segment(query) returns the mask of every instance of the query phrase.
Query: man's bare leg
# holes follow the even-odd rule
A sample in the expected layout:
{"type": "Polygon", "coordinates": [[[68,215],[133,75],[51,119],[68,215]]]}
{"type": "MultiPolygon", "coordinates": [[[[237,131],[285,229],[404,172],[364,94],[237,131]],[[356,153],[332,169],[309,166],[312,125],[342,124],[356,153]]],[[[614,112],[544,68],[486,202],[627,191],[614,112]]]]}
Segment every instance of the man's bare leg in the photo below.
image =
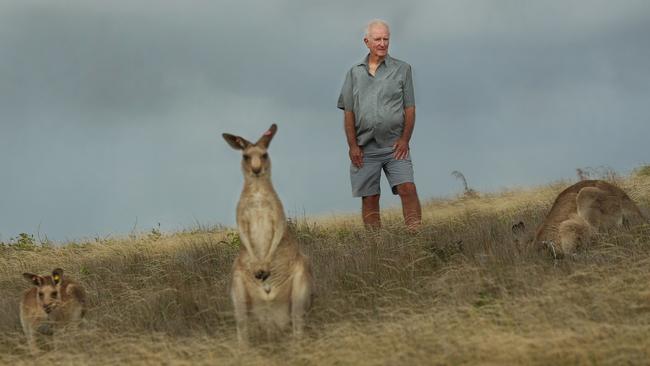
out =
{"type": "Polygon", "coordinates": [[[408,230],[417,230],[421,224],[421,208],[415,184],[413,183],[404,183],[397,186],[397,192],[401,199],[405,224],[408,230]]]}
{"type": "Polygon", "coordinates": [[[362,217],[364,224],[367,229],[378,229],[381,227],[380,214],[379,201],[380,195],[379,194],[375,195],[362,197],[362,217]]]}

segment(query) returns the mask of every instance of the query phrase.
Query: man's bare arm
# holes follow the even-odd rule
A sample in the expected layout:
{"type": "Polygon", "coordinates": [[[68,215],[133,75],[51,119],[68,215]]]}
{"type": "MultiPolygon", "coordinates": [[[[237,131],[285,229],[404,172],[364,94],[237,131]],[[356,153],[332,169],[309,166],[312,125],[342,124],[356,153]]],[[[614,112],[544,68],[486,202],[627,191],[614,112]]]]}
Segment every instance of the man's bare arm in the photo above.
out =
{"type": "Polygon", "coordinates": [[[394,145],[394,157],[399,160],[407,157],[409,150],[409,143],[414,129],[415,121],[415,106],[411,106],[404,109],[404,127],[402,135],[398,141],[394,145]]]}
{"type": "Polygon", "coordinates": [[[360,168],[363,163],[363,153],[360,147],[358,146],[357,141],[355,126],[355,116],[354,112],[348,111],[344,111],[344,128],[349,149],[349,156],[352,163],[356,166],[360,168]]]}
{"type": "Polygon", "coordinates": [[[404,109],[405,122],[404,129],[402,136],[402,138],[406,140],[407,144],[410,140],[414,129],[415,121],[415,106],[411,106],[404,109]]]}

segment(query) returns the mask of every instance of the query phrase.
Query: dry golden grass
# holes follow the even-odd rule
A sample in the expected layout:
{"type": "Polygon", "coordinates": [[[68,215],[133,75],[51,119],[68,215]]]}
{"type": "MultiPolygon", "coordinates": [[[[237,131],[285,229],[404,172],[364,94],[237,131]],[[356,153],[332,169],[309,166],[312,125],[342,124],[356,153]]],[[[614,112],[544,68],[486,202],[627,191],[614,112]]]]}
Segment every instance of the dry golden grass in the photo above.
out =
{"type": "MultiPolygon", "coordinates": [[[[228,230],[207,230],[159,236],[152,235],[28,250],[0,247],[0,364],[256,364],[391,365],[424,364],[649,364],[650,353],[650,227],[602,234],[594,245],[574,259],[555,262],[545,256],[514,245],[509,227],[522,218],[532,226],[540,222],[556,195],[566,184],[559,183],[542,187],[509,191],[468,199],[430,201],[424,204],[424,226],[418,235],[405,233],[397,208],[384,214],[385,229],[377,233],[364,232],[356,215],[292,222],[292,226],[305,251],[311,256],[317,287],[314,307],[309,315],[307,336],[301,341],[256,339],[254,348],[244,351],[237,347],[228,289],[231,264],[238,250],[238,237],[228,230]],[[21,277],[21,272],[48,272],[58,265],[87,288],[90,308],[82,329],[63,332],[42,344],[48,350],[32,357],[27,351],[18,318],[19,295],[29,286],[21,277]]],[[[636,174],[619,182],[642,207],[650,206],[650,175],[636,174]]]]}

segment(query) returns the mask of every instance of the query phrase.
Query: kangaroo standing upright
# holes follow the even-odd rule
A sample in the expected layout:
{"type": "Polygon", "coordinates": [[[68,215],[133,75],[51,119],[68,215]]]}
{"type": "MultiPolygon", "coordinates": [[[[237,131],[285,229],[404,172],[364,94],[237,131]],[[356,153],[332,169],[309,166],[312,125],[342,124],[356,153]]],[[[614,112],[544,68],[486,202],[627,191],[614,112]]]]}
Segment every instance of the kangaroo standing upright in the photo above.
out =
{"type": "Polygon", "coordinates": [[[249,317],[254,316],[266,330],[269,335],[273,329],[283,329],[291,322],[294,336],[299,336],[303,333],[305,315],[311,305],[312,283],[312,276],[308,258],[302,254],[295,239],[288,229],[283,207],[271,183],[271,164],[267,151],[270,143],[278,128],[274,123],[266,133],[254,144],[241,137],[223,133],[224,138],[233,149],[241,150],[243,155],[241,166],[244,178],[244,185],[237,207],[237,223],[242,247],[232,269],[231,297],[233,302],[237,328],[237,334],[240,344],[246,345],[249,337],[248,332],[249,317]]]}

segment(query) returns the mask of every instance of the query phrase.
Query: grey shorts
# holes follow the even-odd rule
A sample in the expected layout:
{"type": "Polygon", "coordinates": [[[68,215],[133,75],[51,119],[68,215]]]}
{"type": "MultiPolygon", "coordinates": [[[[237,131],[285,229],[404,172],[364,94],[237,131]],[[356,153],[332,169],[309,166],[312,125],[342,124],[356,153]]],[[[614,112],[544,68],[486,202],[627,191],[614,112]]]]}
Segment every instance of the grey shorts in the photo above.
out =
{"type": "Polygon", "coordinates": [[[414,181],[413,167],[410,152],[405,159],[397,160],[393,157],[393,147],[380,148],[369,151],[364,151],[362,168],[358,168],[351,163],[350,168],[350,174],[353,197],[362,197],[380,194],[380,181],[382,168],[383,169],[393,193],[397,194],[396,186],[400,184],[414,181]]]}

